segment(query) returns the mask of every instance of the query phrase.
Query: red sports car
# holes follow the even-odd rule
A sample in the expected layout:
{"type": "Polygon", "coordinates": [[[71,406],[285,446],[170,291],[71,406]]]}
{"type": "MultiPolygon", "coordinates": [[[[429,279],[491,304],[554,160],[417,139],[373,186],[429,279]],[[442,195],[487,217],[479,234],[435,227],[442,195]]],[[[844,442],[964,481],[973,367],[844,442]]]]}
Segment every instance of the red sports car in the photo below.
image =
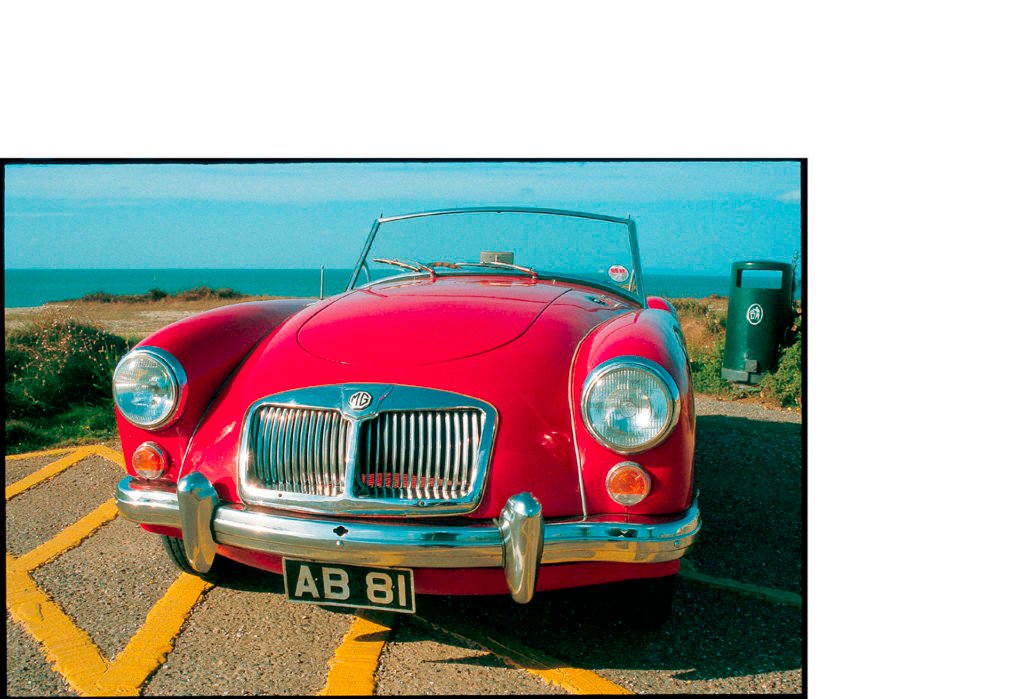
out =
{"type": "Polygon", "coordinates": [[[663,616],[671,602],[671,577],[702,527],[693,480],[695,415],[685,341],[671,305],[645,293],[633,220],[550,209],[492,207],[436,211],[377,219],[343,293],[323,300],[277,300],[231,305],[189,317],[146,338],[118,363],[113,382],[118,425],[129,475],[118,484],[116,499],[121,515],[160,537],[174,562],[189,573],[212,577],[227,559],[283,575],[285,592],[292,601],[414,612],[419,594],[507,594],[524,604],[538,591],[638,579],[649,610],[663,616]]]}

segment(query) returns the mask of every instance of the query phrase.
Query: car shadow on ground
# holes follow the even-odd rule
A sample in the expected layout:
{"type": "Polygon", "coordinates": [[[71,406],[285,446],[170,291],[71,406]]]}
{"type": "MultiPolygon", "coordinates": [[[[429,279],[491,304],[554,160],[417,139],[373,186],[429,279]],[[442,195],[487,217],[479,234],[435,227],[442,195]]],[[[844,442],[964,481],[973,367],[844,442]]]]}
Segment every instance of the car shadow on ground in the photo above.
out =
{"type": "MultiPolygon", "coordinates": [[[[529,605],[519,605],[506,596],[453,597],[419,595],[417,616],[447,630],[470,637],[484,633],[498,640],[516,641],[571,666],[590,669],[658,670],[681,680],[705,680],[798,669],[804,664],[804,609],[713,587],[678,576],[675,580],[672,613],[661,628],[649,630],[634,628],[630,611],[645,601],[628,596],[620,584],[538,593],[529,605]]],[[[799,594],[803,593],[804,527],[802,425],[713,415],[697,417],[696,479],[704,523],[701,539],[688,557],[703,574],[799,594]]],[[[281,576],[238,567],[236,574],[218,584],[234,589],[283,595],[281,576]]],[[[406,639],[438,639],[438,630],[400,615],[385,615],[386,623],[409,624],[406,639]]],[[[471,648],[459,635],[445,635],[445,644],[471,648]]],[[[345,615],[354,610],[338,607],[322,607],[345,615]]],[[[444,661],[481,663],[477,658],[444,661]]]]}
{"type": "Polygon", "coordinates": [[[701,538],[688,557],[702,573],[803,594],[803,564],[806,546],[802,423],[772,422],[717,415],[697,417],[695,463],[695,486],[699,489],[703,526],[701,538]]]}

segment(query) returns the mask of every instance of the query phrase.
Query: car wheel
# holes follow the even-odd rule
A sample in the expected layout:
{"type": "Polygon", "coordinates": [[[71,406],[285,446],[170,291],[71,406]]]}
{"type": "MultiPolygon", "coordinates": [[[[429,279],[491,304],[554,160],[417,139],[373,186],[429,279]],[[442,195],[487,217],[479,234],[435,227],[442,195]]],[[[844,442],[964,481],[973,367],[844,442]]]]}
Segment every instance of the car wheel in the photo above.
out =
{"type": "Polygon", "coordinates": [[[196,576],[205,581],[214,582],[224,578],[229,571],[231,562],[222,556],[215,557],[212,567],[207,573],[200,573],[191,566],[185,553],[183,539],[161,535],[161,539],[165,550],[172,561],[183,572],[196,576]]]}

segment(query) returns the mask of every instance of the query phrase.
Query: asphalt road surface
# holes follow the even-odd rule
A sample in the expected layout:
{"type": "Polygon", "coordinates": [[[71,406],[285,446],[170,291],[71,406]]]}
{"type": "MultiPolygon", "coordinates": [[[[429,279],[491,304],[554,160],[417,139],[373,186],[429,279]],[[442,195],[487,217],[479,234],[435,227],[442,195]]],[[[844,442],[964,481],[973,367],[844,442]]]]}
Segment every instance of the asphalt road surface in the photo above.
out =
{"type": "Polygon", "coordinates": [[[697,477],[705,529],[676,580],[672,618],[658,631],[637,631],[628,624],[629,599],[620,585],[538,594],[528,606],[517,605],[507,597],[418,597],[416,615],[359,613],[286,601],[280,576],[240,568],[235,576],[214,586],[176,571],[156,537],[117,517],[110,498],[123,470],[118,452],[101,445],[6,459],[5,463],[7,574],[7,694],[15,696],[97,694],[183,695],[340,693],[345,694],[787,693],[803,691],[804,628],[803,590],[804,530],[802,427],[799,414],[700,398],[697,406],[697,477]]]}

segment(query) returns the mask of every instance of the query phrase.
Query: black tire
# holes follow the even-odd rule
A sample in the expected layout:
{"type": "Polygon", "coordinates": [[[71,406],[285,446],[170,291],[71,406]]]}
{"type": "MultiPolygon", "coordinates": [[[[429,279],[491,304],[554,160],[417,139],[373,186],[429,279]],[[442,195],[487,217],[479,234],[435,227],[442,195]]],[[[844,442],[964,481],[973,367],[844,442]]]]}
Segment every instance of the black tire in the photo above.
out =
{"type": "Polygon", "coordinates": [[[208,582],[216,582],[224,578],[230,571],[230,562],[222,556],[215,557],[212,567],[207,573],[200,573],[190,565],[185,554],[183,540],[165,535],[160,535],[165,550],[172,561],[183,572],[193,575],[208,582]]]}

